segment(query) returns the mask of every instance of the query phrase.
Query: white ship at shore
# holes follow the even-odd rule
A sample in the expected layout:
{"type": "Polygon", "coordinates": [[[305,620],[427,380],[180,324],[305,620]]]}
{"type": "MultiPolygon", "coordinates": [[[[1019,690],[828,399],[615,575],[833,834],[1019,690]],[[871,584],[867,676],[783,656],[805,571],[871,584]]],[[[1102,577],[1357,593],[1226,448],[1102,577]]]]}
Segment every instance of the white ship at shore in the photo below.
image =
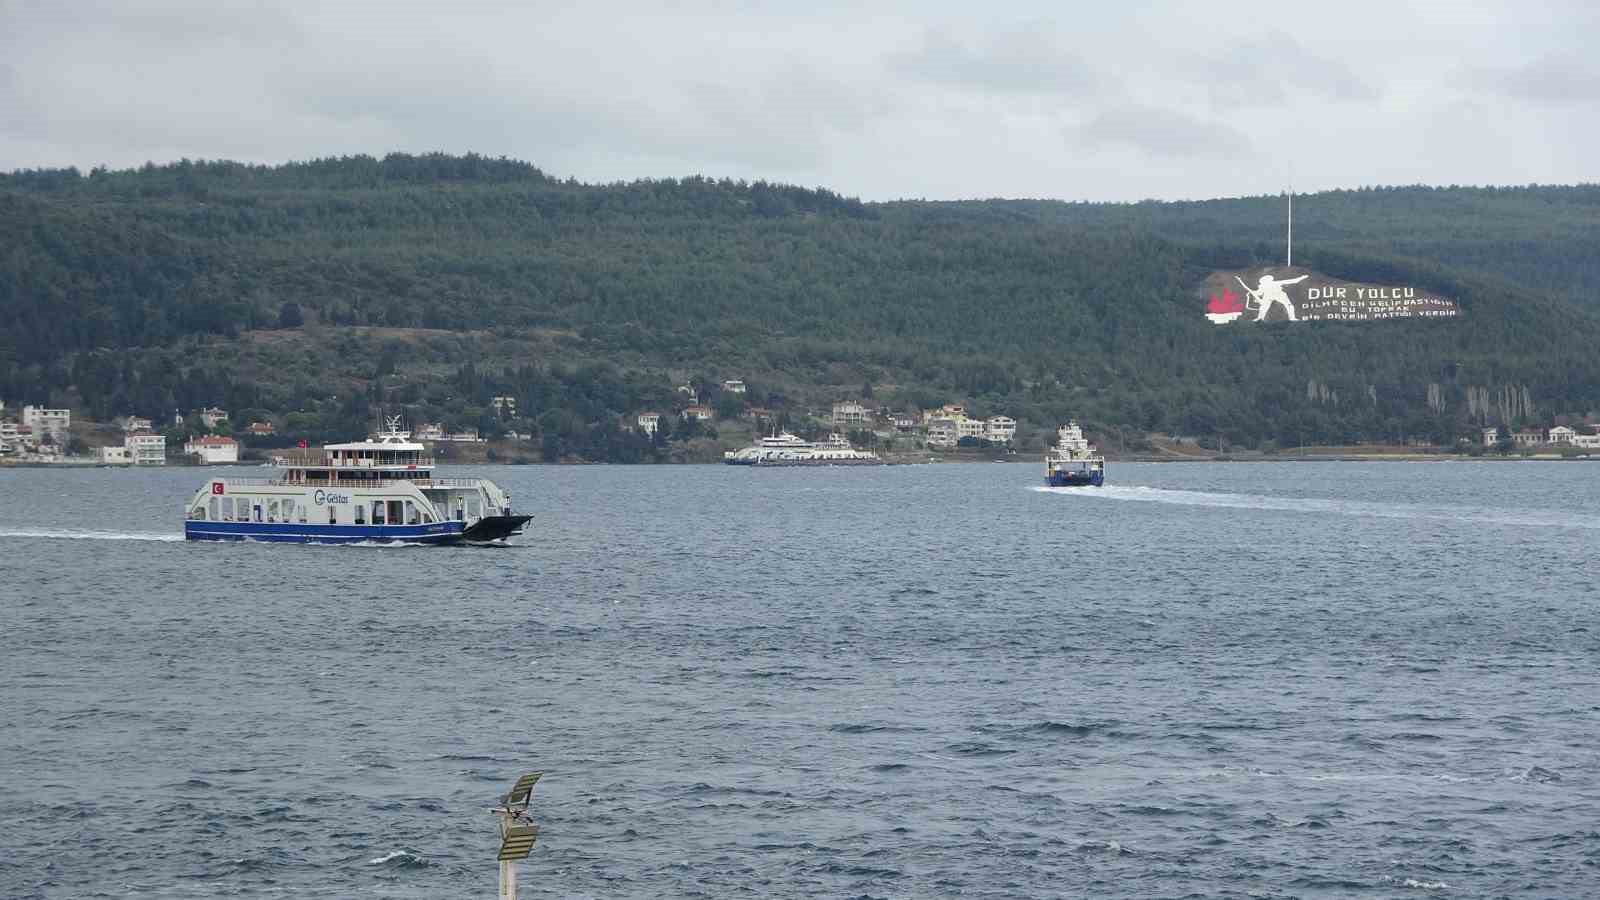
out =
{"type": "Polygon", "coordinates": [[[433,475],[434,461],[425,446],[400,429],[399,418],[390,418],[386,430],[363,441],[328,445],[318,450],[298,450],[272,459],[281,474],[274,478],[213,477],[195,493],[186,508],[184,536],[190,540],[246,540],[307,543],[400,542],[433,544],[496,541],[521,532],[531,516],[513,514],[509,494],[487,478],[438,478],[433,475]]]}
{"type": "Polygon", "coordinates": [[[725,451],[724,462],[731,465],[760,466],[830,466],[881,465],[883,461],[874,452],[855,449],[843,436],[833,432],[825,441],[811,442],[787,432],[762,438],[757,444],[734,451],[725,451]]]}

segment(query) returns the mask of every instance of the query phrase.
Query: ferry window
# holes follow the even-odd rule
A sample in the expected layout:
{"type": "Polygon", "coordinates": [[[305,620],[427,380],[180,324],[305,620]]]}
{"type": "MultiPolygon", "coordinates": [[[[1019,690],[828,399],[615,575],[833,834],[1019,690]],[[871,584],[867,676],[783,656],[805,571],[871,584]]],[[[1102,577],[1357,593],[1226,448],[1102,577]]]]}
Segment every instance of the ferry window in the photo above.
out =
{"type": "Polygon", "coordinates": [[[219,503],[217,497],[213,497],[209,499],[208,508],[208,512],[210,520],[217,520],[219,503]]]}
{"type": "Polygon", "coordinates": [[[354,509],[354,523],[360,525],[365,524],[365,504],[361,503],[356,503],[354,509]]]}
{"type": "Polygon", "coordinates": [[[418,524],[419,521],[417,508],[412,501],[406,501],[405,505],[406,517],[407,524],[418,524]]]}
{"type": "Polygon", "coordinates": [[[338,524],[337,508],[332,505],[328,505],[328,514],[329,524],[338,524]]]}
{"type": "Polygon", "coordinates": [[[259,504],[255,504],[253,507],[253,520],[258,523],[263,521],[263,507],[259,504]]]}
{"type": "Polygon", "coordinates": [[[206,520],[205,507],[203,506],[196,506],[191,512],[190,519],[201,520],[206,520]]]}
{"type": "Polygon", "coordinates": [[[467,497],[467,508],[468,516],[475,519],[479,517],[481,507],[479,498],[475,495],[467,497]]]}
{"type": "Polygon", "coordinates": [[[275,499],[267,501],[266,510],[267,521],[274,523],[278,520],[280,506],[278,500],[275,499]]]}
{"type": "Polygon", "coordinates": [[[297,521],[300,523],[306,523],[307,519],[307,507],[302,502],[296,506],[297,512],[297,521]]]}
{"type": "Polygon", "coordinates": [[[402,501],[393,500],[388,502],[388,519],[391,524],[404,524],[404,506],[402,501]]]}
{"type": "Polygon", "coordinates": [[[372,524],[379,525],[385,524],[385,520],[384,516],[385,508],[383,501],[374,501],[372,505],[372,524]]]}

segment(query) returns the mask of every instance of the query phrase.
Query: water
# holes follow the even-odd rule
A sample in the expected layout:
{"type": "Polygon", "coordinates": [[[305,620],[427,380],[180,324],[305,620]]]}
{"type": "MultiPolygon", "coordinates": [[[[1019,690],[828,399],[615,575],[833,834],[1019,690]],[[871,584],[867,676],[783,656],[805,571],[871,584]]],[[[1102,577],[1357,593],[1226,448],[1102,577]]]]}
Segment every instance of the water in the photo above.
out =
{"type": "Polygon", "coordinates": [[[491,471],[536,518],[536,530],[509,549],[199,545],[175,541],[182,502],[206,476],[198,471],[0,471],[0,895],[10,897],[493,896],[494,824],[484,808],[524,770],[547,771],[533,798],[543,837],[522,870],[525,897],[1580,896],[1600,877],[1598,468],[1583,463],[1440,463],[1111,465],[1108,488],[1044,490],[1040,465],[980,465],[765,471],[723,467],[509,467],[491,471]]]}

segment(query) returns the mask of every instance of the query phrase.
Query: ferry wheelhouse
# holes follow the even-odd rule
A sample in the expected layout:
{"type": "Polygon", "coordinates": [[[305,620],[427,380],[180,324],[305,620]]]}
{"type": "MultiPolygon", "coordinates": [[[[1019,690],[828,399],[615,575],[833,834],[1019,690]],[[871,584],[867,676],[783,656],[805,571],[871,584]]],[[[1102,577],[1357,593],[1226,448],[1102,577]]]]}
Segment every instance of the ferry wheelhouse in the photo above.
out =
{"type": "Polygon", "coordinates": [[[1058,429],[1058,443],[1046,453],[1046,468],[1047,484],[1051,486],[1102,486],[1104,479],[1104,459],[1095,447],[1086,440],[1079,425],[1074,421],[1058,429]]]}
{"type": "Polygon", "coordinates": [[[488,542],[519,534],[532,516],[512,514],[510,495],[486,478],[435,478],[434,461],[423,443],[414,442],[393,417],[384,431],[364,441],[328,445],[318,450],[300,450],[273,458],[272,465],[282,470],[277,478],[213,477],[195,493],[186,510],[185,535],[188,540],[246,540],[311,543],[396,542],[427,543],[488,542]]]}

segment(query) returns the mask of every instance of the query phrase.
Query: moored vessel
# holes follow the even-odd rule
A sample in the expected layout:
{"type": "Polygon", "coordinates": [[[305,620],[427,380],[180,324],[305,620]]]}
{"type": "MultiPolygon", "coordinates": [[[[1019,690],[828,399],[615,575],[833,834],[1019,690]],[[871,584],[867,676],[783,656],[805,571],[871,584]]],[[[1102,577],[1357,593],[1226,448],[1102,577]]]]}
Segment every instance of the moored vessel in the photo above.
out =
{"type": "Polygon", "coordinates": [[[1095,446],[1086,440],[1079,425],[1073,420],[1058,429],[1058,442],[1047,452],[1046,459],[1047,484],[1051,486],[1102,486],[1104,478],[1104,460],[1095,446]]]}
{"type": "Polygon", "coordinates": [[[185,537],[190,540],[247,540],[306,543],[400,542],[433,544],[498,541],[520,532],[532,516],[513,514],[509,494],[487,478],[437,478],[427,448],[400,428],[399,418],[390,418],[384,430],[364,441],[328,445],[316,450],[302,450],[275,457],[271,463],[281,471],[276,478],[213,477],[194,494],[185,511],[185,537]]]}
{"type": "Polygon", "coordinates": [[[824,441],[811,442],[787,432],[761,438],[757,444],[734,451],[725,451],[724,462],[731,465],[760,466],[830,466],[881,465],[882,461],[874,452],[855,449],[844,437],[836,433],[832,434],[824,441]]]}

